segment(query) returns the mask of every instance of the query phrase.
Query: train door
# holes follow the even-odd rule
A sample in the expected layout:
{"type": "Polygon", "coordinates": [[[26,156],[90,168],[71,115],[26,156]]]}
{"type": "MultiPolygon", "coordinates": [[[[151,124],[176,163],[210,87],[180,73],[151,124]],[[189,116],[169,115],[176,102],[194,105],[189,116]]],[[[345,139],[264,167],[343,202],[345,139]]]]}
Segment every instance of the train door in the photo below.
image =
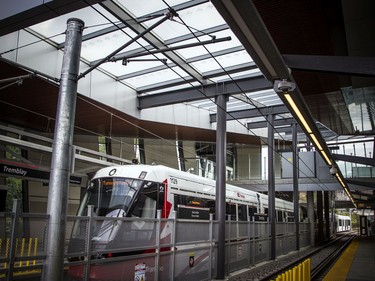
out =
{"type": "Polygon", "coordinates": [[[369,234],[368,220],[367,216],[362,216],[362,215],[358,218],[360,218],[360,235],[363,235],[368,236],[369,234]]]}
{"type": "Polygon", "coordinates": [[[161,209],[161,205],[164,200],[159,198],[164,196],[158,196],[159,184],[150,182],[145,184],[143,188],[140,191],[135,201],[134,202],[133,207],[129,212],[129,217],[148,218],[156,218],[156,210],[161,209]]]}
{"type": "Polygon", "coordinates": [[[172,210],[172,203],[168,201],[168,185],[166,180],[161,183],[150,182],[145,184],[143,188],[138,195],[133,205],[133,210],[130,212],[132,217],[147,218],[157,218],[157,210],[161,210],[161,218],[169,218],[170,214],[172,210]]]}

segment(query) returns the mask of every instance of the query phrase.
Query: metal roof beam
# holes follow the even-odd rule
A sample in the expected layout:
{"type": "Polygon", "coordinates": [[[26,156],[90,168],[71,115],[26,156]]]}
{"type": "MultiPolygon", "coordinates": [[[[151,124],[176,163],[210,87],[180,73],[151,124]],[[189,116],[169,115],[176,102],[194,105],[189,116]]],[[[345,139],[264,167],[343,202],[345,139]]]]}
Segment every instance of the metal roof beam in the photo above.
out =
{"type": "Polygon", "coordinates": [[[195,101],[214,97],[221,94],[232,95],[239,93],[245,92],[258,91],[272,88],[272,83],[265,79],[261,74],[257,76],[243,79],[234,80],[196,87],[190,87],[186,89],[178,90],[157,94],[141,96],[138,97],[139,104],[139,108],[143,109],[167,105],[179,103],[195,101]]]}
{"type": "MultiPolygon", "coordinates": [[[[281,126],[289,126],[294,123],[296,123],[296,120],[293,118],[287,118],[283,119],[278,119],[274,120],[274,127],[281,126]]],[[[264,121],[251,122],[247,123],[247,128],[249,129],[253,129],[266,128],[268,123],[266,120],[264,121]]],[[[280,131],[284,131],[284,129],[288,130],[292,130],[291,129],[290,127],[285,127],[281,128],[275,128],[275,130],[280,131]]],[[[299,129],[300,133],[301,132],[303,131],[299,129]]]]}
{"type": "Polygon", "coordinates": [[[94,4],[101,2],[105,0],[71,0],[69,1],[1,1],[0,37],[2,36],[21,29],[56,17],[94,4]]]}
{"type": "Polygon", "coordinates": [[[282,55],[283,58],[287,66],[292,69],[299,70],[310,71],[325,72],[329,72],[339,74],[344,74],[354,76],[356,75],[361,76],[375,76],[375,57],[359,57],[337,56],[329,56],[307,55],[282,55]]]}
{"type": "Polygon", "coordinates": [[[375,159],[373,158],[363,157],[347,155],[337,154],[333,154],[333,156],[335,160],[339,160],[347,162],[355,163],[372,166],[373,167],[375,167],[375,159]]]}
{"type": "MultiPolygon", "coordinates": [[[[275,105],[277,106],[272,106],[259,108],[249,109],[230,112],[230,116],[228,113],[227,116],[227,120],[240,119],[253,118],[262,116],[266,116],[270,114],[276,114],[274,115],[289,113],[289,111],[285,105],[275,105]]],[[[216,122],[216,114],[210,114],[210,121],[212,122],[216,122]]]]}
{"type": "MultiPolygon", "coordinates": [[[[185,84],[194,82],[193,78],[186,77],[182,78],[173,79],[159,83],[155,83],[151,85],[140,87],[136,89],[139,94],[149,92],[155,91],[185,84]]],[[[202,73],[202,77],[208,79],[228,74],[237,73],[241,71],[252,70],[257,66],[251,63],[241,64],[231,67],[226,68],[226,73],[224,73],[222,69],[218,69],[202,73]]],[[[142,72],[145,74],[150,73],[149,70],[161,70],[163,69],[157,68],[151,68],[148,70],[144,70],[137,73],[138,75],[142,72]]],[[[123,79],[130,78],[130,73],[129,76],[122,76],[118,78],[125,78],[123,79]]],[[[219,84],[223,83],[220,80],[219,84]]],[[[168,66],[172,66],[169,63],[168,66]]]]}
{"type": "MultiPolygon", "coordinates": [[[[136,33],[140,34],[144,33],[146,29],[135,20],[130,14],[115,3],[111,1],[107,1],[101,4],[109,11],[115,15],[120,19],[131,29],[136,33]]],[[[206,82],[198,71],[185,62],[183,58],[176,53],[172,51],[168,51],[163,54],[170,60],[175,63],[196,81],[201,84],[205,84],[206,82]]],[[[146,33],[148,34],[143,34],[142,38],[145,40],[156,49],[165,48],[165,44],[158,37],[151,33],[146,33]]]]}

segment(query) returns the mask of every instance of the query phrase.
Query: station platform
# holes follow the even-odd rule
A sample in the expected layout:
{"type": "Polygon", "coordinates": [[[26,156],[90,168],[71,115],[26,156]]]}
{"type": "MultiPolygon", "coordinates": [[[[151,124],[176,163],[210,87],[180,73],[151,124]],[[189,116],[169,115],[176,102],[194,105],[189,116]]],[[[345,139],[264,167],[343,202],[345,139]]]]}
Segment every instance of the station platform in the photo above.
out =
{"type": "Polygon", "coordinates": [[[369,281],[375,281],[375,236],[358,236],[353,240],[349,246],[340,257],[335,264],[330,270],[323,280],[324,281],[360,281],[364,280],[369,281]]]}

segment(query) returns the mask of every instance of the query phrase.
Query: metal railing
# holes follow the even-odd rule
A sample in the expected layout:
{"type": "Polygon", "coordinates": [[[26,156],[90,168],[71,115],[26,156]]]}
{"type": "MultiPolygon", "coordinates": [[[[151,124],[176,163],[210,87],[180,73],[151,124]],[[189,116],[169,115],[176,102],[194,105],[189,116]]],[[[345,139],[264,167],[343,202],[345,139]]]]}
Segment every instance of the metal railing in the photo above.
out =
{"type": "MultiPolygon", "coordinates": [[[[156,219],[106,217],[99,217],[94,214],[93,210],[89,208],[88,216],[79,217],[70,215],[67,220],[64,271],[64,280],[143,280],[153,281],[162,280],[212,280],[216,275],[216,251],[218,222],[212,219],[208,220],[185,220],[177,219],[175,215],[173,219],[162,219],[159,211],[156,219]]],[[[29,214],[19,212],[15,206],[12,213],[0,213],[0,280],[16,280],[20,275],[24,280],[28,276],[40,275],[46,258],[45,247],[46,240],[45,236],[48,216],[44,214],[29,214]]],[[[226,225],[226,274],[252,266],[256,264],[270,259],[270,226],[269,222],[243,221],[235,221],[227,220],[226,225]]],[[[296,250],[296,236],[294,223],[277,223],[277,247],[276,252],[278,256],[296,250]]],[[[310,245],[309,223],[300,223],[300,246],[304,247],[310,245]]]]}

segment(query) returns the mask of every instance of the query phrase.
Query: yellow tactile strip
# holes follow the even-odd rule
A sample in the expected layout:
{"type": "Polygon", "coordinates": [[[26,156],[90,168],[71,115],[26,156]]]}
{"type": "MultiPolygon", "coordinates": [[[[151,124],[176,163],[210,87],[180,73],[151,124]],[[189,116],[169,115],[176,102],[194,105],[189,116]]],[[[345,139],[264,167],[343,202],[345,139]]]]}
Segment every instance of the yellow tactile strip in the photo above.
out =
{"type": "Polygon", "coordinates": [[[341,281],[346,280],[347,275],[350,269],[355,256],[355,254],[359,245],[359,241],[356,237],[340,257],[339,259],[324,278],[323,281],[341,281]]]}

